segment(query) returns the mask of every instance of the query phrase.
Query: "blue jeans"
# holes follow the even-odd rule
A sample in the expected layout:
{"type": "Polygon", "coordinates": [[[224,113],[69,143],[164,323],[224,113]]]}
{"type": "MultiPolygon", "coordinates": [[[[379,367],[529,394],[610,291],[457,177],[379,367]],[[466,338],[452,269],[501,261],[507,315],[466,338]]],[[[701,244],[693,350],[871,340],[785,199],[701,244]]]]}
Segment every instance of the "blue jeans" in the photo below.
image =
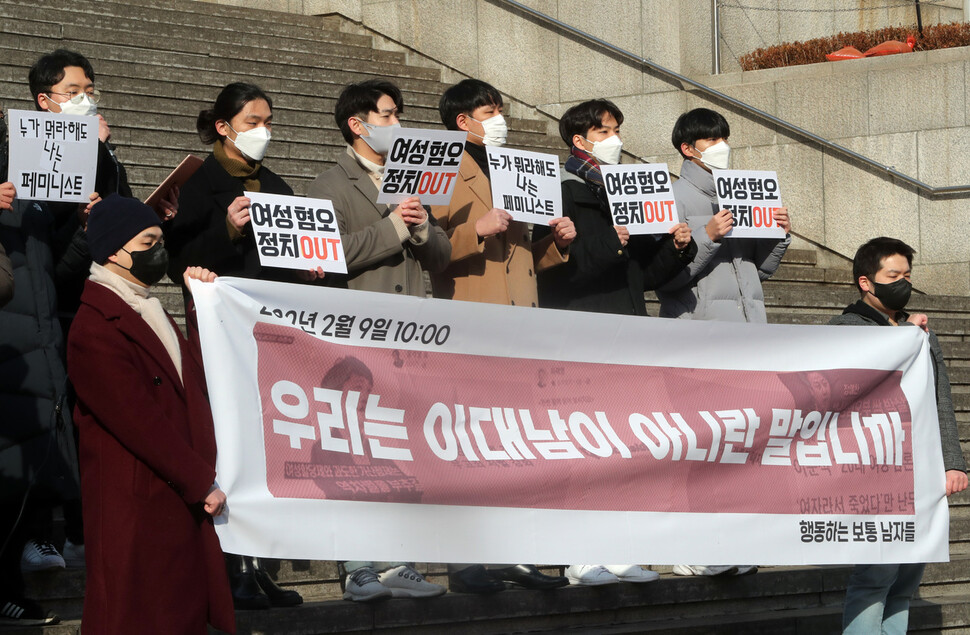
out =
{"type": "Polygon", "coordinates": [[[907,632],[910,601],[917,590],[925,568],[925,564],[878,564],[874,565],[856,565],[851,574],[846,592],[843,616],[843,635],[903,635],[907,632]]]}

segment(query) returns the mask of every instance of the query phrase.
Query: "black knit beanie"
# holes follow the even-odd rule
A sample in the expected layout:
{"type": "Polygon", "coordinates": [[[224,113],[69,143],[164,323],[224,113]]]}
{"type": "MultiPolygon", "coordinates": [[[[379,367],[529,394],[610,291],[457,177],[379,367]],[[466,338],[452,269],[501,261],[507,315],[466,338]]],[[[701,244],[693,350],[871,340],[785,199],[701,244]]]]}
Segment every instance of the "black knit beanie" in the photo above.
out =
{"type": "Polygon", "coordinates": [[[148,228],[161,225],[160,219],[152,208],[136,199],[121,196],[117,194],[111,194],[98,203],[92,208],[88,221],[86,234],[92,260],[99,264],[103,264],[130,240],[148,228]]]}

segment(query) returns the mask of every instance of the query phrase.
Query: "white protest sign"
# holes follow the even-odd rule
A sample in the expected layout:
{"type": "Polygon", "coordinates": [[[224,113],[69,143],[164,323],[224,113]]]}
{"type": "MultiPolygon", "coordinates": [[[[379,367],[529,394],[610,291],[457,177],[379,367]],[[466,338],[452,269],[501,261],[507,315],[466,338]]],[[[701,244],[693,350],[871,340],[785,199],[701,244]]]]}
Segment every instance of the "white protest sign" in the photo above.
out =
{"type": "Polygon", "coordinates": [[[631,234],[665,234],[670,228],[679,222],[667,164],[612,165],[601,165],[607,196],[614,225],[627,227],[631,234]]]}
{"type": "Polygon", "coordinates": [[[346,263],[336,218],[331,201],[327,200],[251,192],[243,193],[251,199],[250,215],[261,264],[267,266],[301,270],[321,268],[326,272],[347,273],[346,263]]]}
{"type": "Polygon", "coordinates": [[[724,236],[728,238],[785,238],[786,232],[774,222],[773,212],[783,206],[776,171],[720,170],[712,170],[717,194],[719,209],[729,209],[734,217],[734,227],[724,236]]]}
{"type": "Polygon", "coordinates": [[[552,218],[562,217],[561,189],[558,159],[555,155],[486,146],[490,176],[493,207],[504,209],[517,221],[546,225],[552,218]]]}
{"type": "Polygon", "coordinates": [[[380,192],[376,203],[396,204],[412,196],[418,196],[422,205],[446,205],[450,202],[457,180],[458,171],[464,151],[467,132],[397,128],[392,138],[391,147],[386,159],[380,192]]]}
{"type": "Polygon", "coordinates": [[[20,198],[39,201],[88,202],[90,194],[94,193],[97,170],[98,142],[98,119],[94,116],[78,116],[36,111],[9,110],[9,165],[8,178],[14,185],[20,198]]]}

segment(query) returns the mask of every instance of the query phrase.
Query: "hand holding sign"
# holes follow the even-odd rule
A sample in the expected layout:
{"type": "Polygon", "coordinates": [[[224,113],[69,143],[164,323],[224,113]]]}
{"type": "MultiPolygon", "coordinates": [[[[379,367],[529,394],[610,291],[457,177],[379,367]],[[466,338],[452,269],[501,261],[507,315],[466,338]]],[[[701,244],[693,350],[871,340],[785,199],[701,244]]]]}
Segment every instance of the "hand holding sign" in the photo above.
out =
{"type": "Polygon", "coordinates": [[[249,208],[251,201],[247,196],[239,196],[234,199],[227,209],[227,213],[229,221],[235,228],[241,232],[245,226],[251,219],[249,208]]]}
{"type": "Polygon", "coordinates": [[[408,227],[418,226],[424,223],[427,219],[427,212],[422,205],[418,197],[409,197],[401,202],[392,212],[400,217],[408,227]]]}
{"type": "Polygon", "coordinates": [[[483,238],[499,234],[507,230],[509,222],[512,218],[510,214],[504,210],[496,208],[492,209],[476,221],[475,227],[477,235],[483,238]]]}
{"type": "Polygon", "coordinates": [[[573,221],[567,217],[561,217],[550,220],[548,224],[552,229],[552,233],[555,243],[560,249],[564,249],[575,239],[577,235],[573,221]]]}
{"type": "Polygon", "coordinates": [[[79,221],[82,227],[86,228],[87,221],[91,211],[95,205],[99,203],[102,199],[99,194],[96,192],[89,196],[89,201],[87,205],[79,206],[78,211],[79,221]]]}
{"type": "Polygon", "coordinates": [[[790,233],[791,228],[790,217],[789,218],[787,207],[781,207],[773,210],[774,219],[777,225],[783,229],[787,234],[790,233]]]}
{"type": "Polygon", "coordinates": [[[12,209],[12,203],[16,195],[16,190],[12,182],[6,182],[1,184],[0,185],[0,210],[4,209],[8,210],[12,209]]]}
{"type": "Polygon", "coordinates": [[[706,226],[706,232],[712,242],[718,242],[730,232],[733,226],[733,216],[730,210],[726,209],[721,209],[718,213],[713,216],[706,226]]]}
{"type": "Polygon", "coordinates": [[[630,236],[630,232],[626,226],[622,226],[616,225],[614,228],[617,234],[619,240],[622,246],[627,246],[630,236]]]}
{"type": "Polygon", "coordinates": [[[668,231],[673,237],[675,247],[678,251],[686,248],[690,244],[691,238],[691,231],[689,227],[686,223],[680,223],[670,228],[668,231]]]}

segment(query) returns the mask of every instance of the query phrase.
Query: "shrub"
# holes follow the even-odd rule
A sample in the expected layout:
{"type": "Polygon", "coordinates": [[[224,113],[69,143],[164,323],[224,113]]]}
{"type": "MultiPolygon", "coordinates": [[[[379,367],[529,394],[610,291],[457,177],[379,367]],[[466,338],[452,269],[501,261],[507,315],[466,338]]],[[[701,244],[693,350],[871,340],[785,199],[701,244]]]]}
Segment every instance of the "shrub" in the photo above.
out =
{"type": "Polygon", "coordinates": [[[877,30],[848,33],[840,33],[834,36],[808,40],[803,42],[787,43],[755,50],[741,57],[739,61],[743,70],[754,70],[814,63],[826,61],[825,55],[848,46],[853,46],[863,53],[874,46],[889,40],[906,41],[907,36],[913,35],[916,39],[914,51],[938,49],[970,45],[970,23],[954,23],[925,26],[921,36],[915,27],[889,27],[877,30]]]}

